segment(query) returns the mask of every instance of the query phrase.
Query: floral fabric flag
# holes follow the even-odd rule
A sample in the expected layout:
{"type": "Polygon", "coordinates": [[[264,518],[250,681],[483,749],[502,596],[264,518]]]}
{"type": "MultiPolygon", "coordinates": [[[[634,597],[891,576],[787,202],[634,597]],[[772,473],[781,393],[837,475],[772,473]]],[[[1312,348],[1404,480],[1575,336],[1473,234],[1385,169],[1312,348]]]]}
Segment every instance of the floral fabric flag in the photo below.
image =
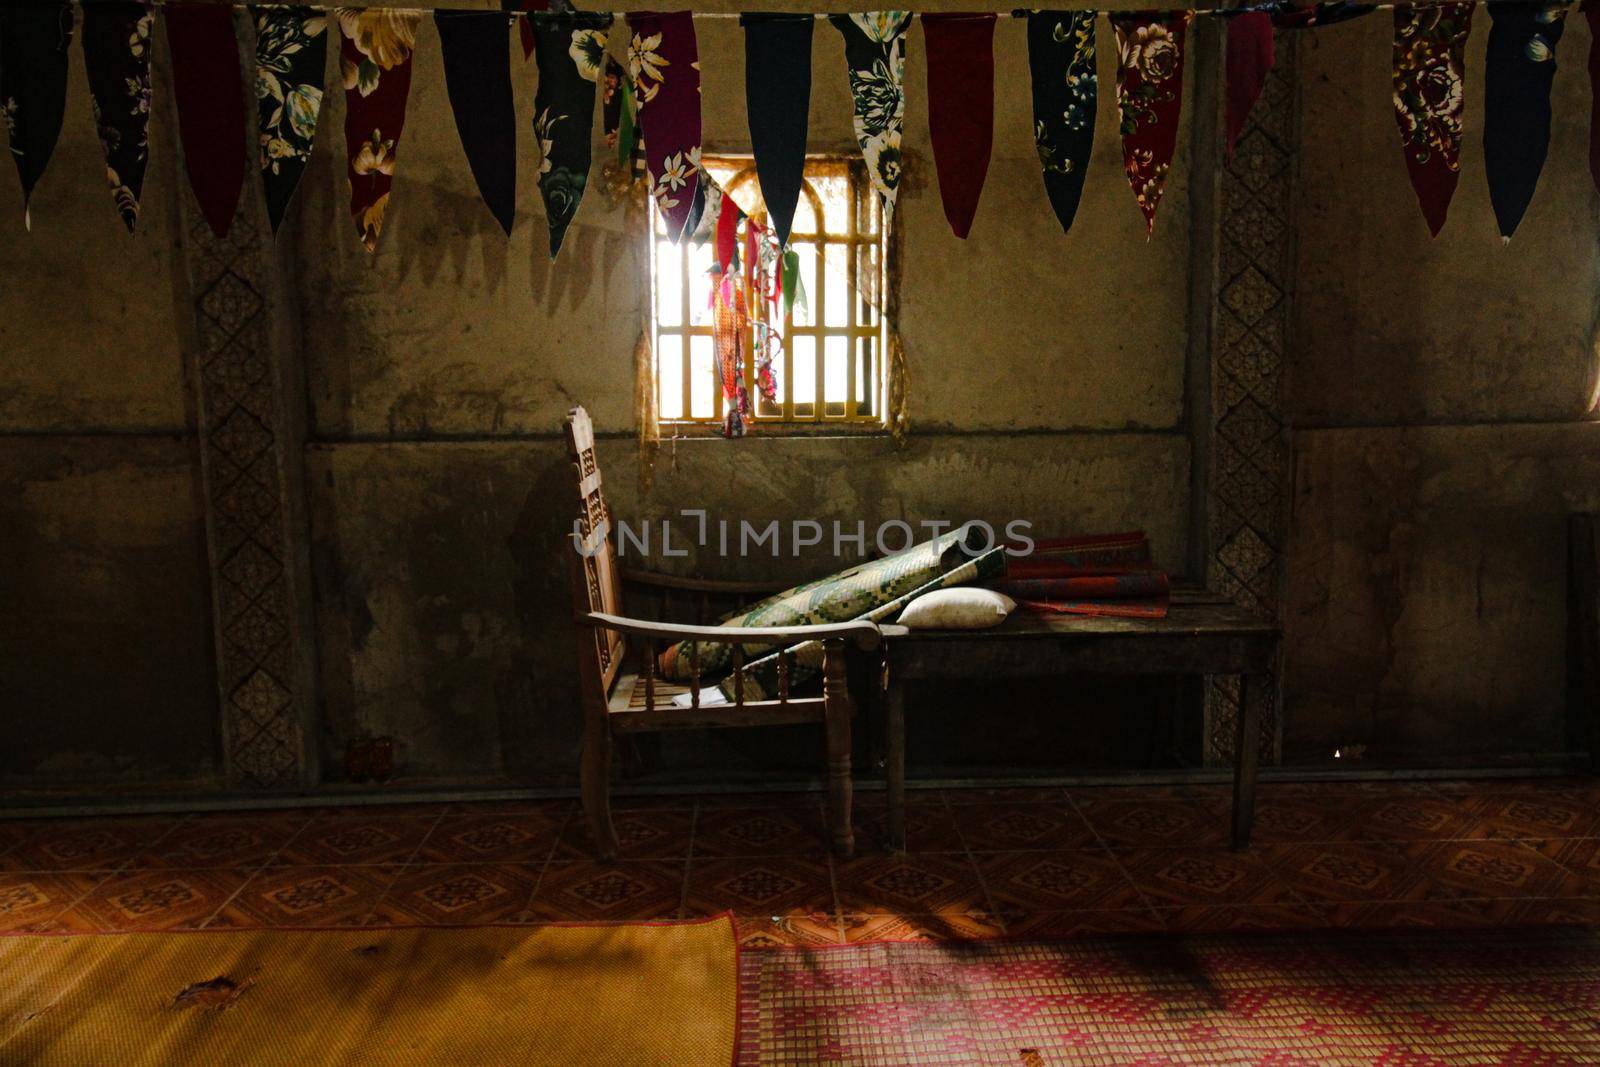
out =
{"type": "Polygon", "coordinates": [[[1502,237],[1509,242],[1531,202],[1547,154],[1552,120],[1550,97],[1556,66],[1555,51],[1564,30],[1567,10],[1563,4],[1533,5],[1498,1],[1487,6],[1492,22],[1486,59],[1484,153],[1490,196],[1502,237]]]}
{"type": "Polygon", "coordinates": [[[1184,47],[1190,11],[1115,14],[1111,17],[1118,45],[1118,96],[1125,171],[1138,205],[1147,222],[1147,233],[1153,232],[1154,217],[1162,195],[1175,149],[1182,102],[1184,47]]]}
{"type": "Polygon", "coordinates": [[[341,8],[337,14],[341,35],[341,73],[346,95],[345,132],[352,217],[365,248],[375,251],[386,213],[404,121],[412,71],[412,58],[421,12],[413,10],[381,8],[341,8]]]}
{"type": "Polygon", "coordinates": [[[677,242],[700,200],[701,107],[697,43],[692,16],[687,11],[667,13],[632,13],[627,16],[632,35],[627,55],[638,108],[638,122],[643,133],[651,196],[664,217],[668,236],[677,242]]]}
{"type": "Polygon", "coordinates": [[[1228,159],[1232,160],[1238,138],[1275,62],[1274,32],[1270,15],[1263,11],[1250,11],[1228,18],[1225,65],[1225,115],[1226,133],[1225,152],[1228,159]]]}
{"type": "Polygon", "coordinates": [[[591,164],[595,101],[606,59],[606,50],[611,14],[585,14],[533,16],[539,79],[535,102],[534,126],[541,153],[539,185],[548,220],[551,258],[556,256],[583,197],[591,164]]]}
{"type": "Polygon", "coordinates": [[[771,14],[746,14],[740,17],[745,33],[746,82],[748,123],[759,184],[769,219],[781,244],[787,244],[802,185],[807,141],[811,79],[811,59],[815,20],[809,15],[771,14]]]}
{"type": "Polygon", "coordinates": [[[259,163],[271,230],[276,233],[311,153],[323,98],[327,43],[327,17],[324,12],[308,7],[265,5],[249,8],[256,25],[255,53],[260,152],[259,163]]]}
{"type": "Polygon", "coordinates": [[[1473,4],[1468,2],[1425,7],[1402,5],[1394,7],[1393,77],[1393,101],[1410,179],[1431,233],[1436,236],[1441,230],[1458,180],[1464,98],[1463,51],[1470,29],[1473,4]]]}
{"type": "Polygon", "coordinates": [[[507,236],[511,231],[515,214],[516,122],[510,70],[509,21],[505,13],[436,10],[434,17],[440,40],[446,89],[464,151],[481,196],[507,236]]]}
{"type": "Polygon", "coordinates": [[[602,83],[602,126],[606,146],[616,152],[619,163],[626,163],[633,155],[633,140],[631,124],[625,124],[625,115],[631,115],[631,110],[627,105],[632,93],[624,90],[629,84],[626,72],[616,59],[608,54],[605,61],[604,79],[602,83]]]}
{"type": "Polygon", "coordinates": [[[82,44],[96,126],[107,164],[107,177],[118,213],[131,234],[138,219],[142,186],[148,160],[148,127],[151,105],[150,63],[155,9],[147,2],[110,2],[85,5],[83,13],[82,44]]]}
{"type": "Polygon", "coordinates": [[[1029,13],[1027,31],[1036,144],[1047,194],[1064,232],[1069,232],[1079,204],[1092,151],[1097,103],[1096,40],[1096,13],[1088,11],[1036,11],[1029,13]]]}
{"type": "Polygon", "coordinates": [[[901,172],[901,145],[905,105],[903,90],[905,50],[904,38],[911,22],[911,14],[903,10],[831,15],[830,20],[844,38],[844,49],[854,106],[853,126],[872,182],[881,198],[885,226],[891,221],[901,172]]]}
{"type": "Polygon", "coordinates": [[[231,6],[199,3],[167,4],[164,14],[173,75],[173,87],[185,168],[203,215],[214,234],[220,238],[229,232],[245,177],[245,158],[241,138],[245,123],[245,108],[231,6]]]}
{"type": "Polygon", "coordinates": [[[942,202],[947,220],[958,238],[967,238],[985,180],[993,144],[994,78],[993,37],[996,17],[993,13],[922,15],[927,61],[929,125],[942,202]]]}
{"type": "Polygon", "coordinates": [[[9,133],[9,146],[22,188],[25,224],[31,228],[29,205],[32,191],[43,174],[58,139],[64,117],[68,76],[68,54],[73,28],[73,13],[69,3],[41,3],[0,7],[0,118],[9,133]]]}

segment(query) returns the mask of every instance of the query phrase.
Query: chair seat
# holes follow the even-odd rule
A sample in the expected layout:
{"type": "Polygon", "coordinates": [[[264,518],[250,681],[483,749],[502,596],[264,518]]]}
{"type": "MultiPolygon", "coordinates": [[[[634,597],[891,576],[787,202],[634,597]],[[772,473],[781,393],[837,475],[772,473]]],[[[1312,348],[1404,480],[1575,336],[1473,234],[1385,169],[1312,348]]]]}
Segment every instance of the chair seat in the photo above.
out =
{"type": "MultiPolygon", "coordinates": [[[[643,711],[646,707],[646,689],[643,673],[625,671],[618,674],[608,701],[608,709],[613,712],[643,711]]],[[[689,686],[667,682],[658,675],[654,683],[654,708],[670,707],[674,697],[689,692],[689,686]]],[[[702,693],[709,687],[703,684],[702,693]]]]}

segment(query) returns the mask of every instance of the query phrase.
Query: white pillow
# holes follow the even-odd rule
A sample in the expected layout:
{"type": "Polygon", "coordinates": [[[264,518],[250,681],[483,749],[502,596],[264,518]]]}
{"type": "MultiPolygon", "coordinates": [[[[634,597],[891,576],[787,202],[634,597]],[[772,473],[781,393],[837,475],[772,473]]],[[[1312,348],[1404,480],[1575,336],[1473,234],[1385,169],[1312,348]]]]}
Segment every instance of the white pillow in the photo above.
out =
{"type": "Polygon", "coordinates": [[[899,616],[898,623],[912,629],[978,629],[996,626],[1017,606],[1012,599],[1001,593],[986,589],[966,587],[954,587],[934,591],[913,600],[899,616]]]}

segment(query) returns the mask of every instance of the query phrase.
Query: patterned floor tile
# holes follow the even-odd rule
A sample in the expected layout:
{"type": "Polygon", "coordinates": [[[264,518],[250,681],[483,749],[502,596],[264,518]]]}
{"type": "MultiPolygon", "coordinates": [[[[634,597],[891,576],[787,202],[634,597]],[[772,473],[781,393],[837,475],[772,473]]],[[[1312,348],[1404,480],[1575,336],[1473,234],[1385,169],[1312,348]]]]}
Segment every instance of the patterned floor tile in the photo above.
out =
{"type": "Polygon", "coordinates": [[[929,915],[888,915],[846,912],[841,916],[845,941],[855,943],[869,941],[932,941],[975,940],[1002,936],[1005,931],[999,917],[983,911],[968,913],[949,912],[929,915]]]}
{"type": "Polygon", "coordinates": [[[1593,837],[1600,826],[1600,799],[1579,790],[1550,790],[1545,791],[1487,795],[1468,795],[1456,802],[1468,824],[1462,836],[1509,839],[1551,839],[1593,837]]]}
{"type": "Polygon", "coordinates": [[[732,859],[695,859],[689,863],[684,914],[696,916],[712,914],[731,909],[737,914],[774,915],[791,912],[834,914],[836,904],[829,862],[826,856],[792,857],[751,857],[732,859]]]}
{"type": "Polygon", "coordinates": [[[371,866],[263,868],[219,912],[213,925],[236,927],[308,927],[365,926],[389,886],[401,871],[397,866],[371,866]]]}
{"type": "Polygon", "coordinates": [[[31,837],[37,829],[37,823],[30,821],[0,819],[0,858],[31,837]]]}
{"type": "Polygon", "coordinates": [[[971,804],[951,807],[966,847],[972,851],[1056,850],[1100,847],[1095,833],[1070,804],[1058,800],[1049,804],[971,804]]]}
{"type": "Polygon", "coordinates": [[[303,812],[212,814],[195,816],[179,825],[156,844],[139,852],[127,865],[132,869],[157,869],[248,868],[266,864],[310,822],[310,814],[303,812]]]}
{"type": "MultiPolygon", "coordinates": [[[[1031,804],[1057,805],[1065,802],[1066,790],[1058,786],[984,787],[978,786],[943,789],[937,792],[951,805],[986,804],[996,805],[1031,804]]],[[[916,796],[918,791],[912,791],[909,796],[916,796]]]]}
{"type": "Polygon", "coordinates": [[[406,862],[418,851],[439,819],[437,815],[414,817],[397,815],[377,817],[360,813],[347,815],[322,815],[312,820],[272,861],[274,865],[325,866],[347,865],[352,866],[381,865],[406,862]]]}
{"type": "Polygon", "coordinates": [[[1262,788],[1258,794],[1251,842],[1256,845],[1288,844],[1337,840],[1350,826],[1359,810],[1367,801],[1363,796],[1322,796],[1262,788]]]}
{"type": "Polygon", "coordinates": [[[1356,930],[1374,930],[1415,927],[1436,928],[1490,927],[1512,925],[1523,908],[1524,901],[1507,898],[1472,898],[1463,897],[1414,901],[1350,902],[1327,906],[1327,927],[1356,930]]]}
{"type": "Polygon", "coordinates": [[[533,812],[510,812],[479,815],[447,816],[439,820],[418,852],[414,863],[505,863],[542,865],[551,855],[566,818],[548,811],[533,812]]]}
{"type": "MultiPolygon", "coordinates": [[[[905,812],[905,847],[910,852],[965,852],[966,844],[958,827],[954,808],[946,806],[936,798],[926,803],[908,803],[905,812]]],[[[876,806],[857,809],[853,814],[858,852],[889,852],[889,821],[886,807],[876,806]]]]}
{"type": "Polygon", "coordinates": [[[66,927],[76,932],[106,932],[198,929],[245,885],[251,876],[249,870],[212,869],[198,870],[148,870],[119,872],[98,886],[57,920],[66,927]]]}
{"type": "Polygon", "coordinates": [[[1013,913],[1002,906],[1000,916],[1005,924],[1005,935],[1009,938],[1021,938],[1042,940],[1120,935],[1158,932],[1163,928],[1161,919],[1153,909],[1143,908],[1079,911],[1048,911],[1013,913]]]}
{"type": "MultiPolygon", "coordinates": [[[[663,805],[670,799],[677,807],[693,807],[697,805],[702,810],[716,808],[746,808],[772,810],[778,809],[821,808],[826,802],[826,794],[820,791],[791,790],[793,791],[708,793],[695,796],[644,798],[634,798],[634,806],[644,806],[647,799],[658,801],[663,805]]],[[[856,794],[857,801],[875,794],[881,796],[881,791],[858,790],[856,794]]],[[[621,808],[629,806],[619,797],[614,806],[621,808]]]]}
{"type": "Polygon", "coordinates": [[[1550,895],[1568,898],[1600,898],[1600,839],[1560,839],[1545,841],[1522,840],[1517,842],[1521,847],[1538,853],[1556,864],[1563,872],[1559,888],[1550,895]]]}
{"type": "Polygon", "coordinates": [[[514,815],[541,816],[558,824],[576,807],[576,801],[570,798],[511,798],[490,800],[468,800],[451,803],[444,812],[448,816],[514,815]]]}
{"type": "Polygon", "coordinates": [[[1264,860],[1253,853],[1235,853],[1223,847],[1206,848],[1163,848],[1118,852],[1117,857],[1132,882],[1150,904],[1159,907],[1206,905],[1278,904],[1291,898],[1285,887],[1264,860]]]}
{"type": "Polygon", "coordinates": [[[685,865],[684,861],[626,860],[608,864],[595,861],[580,860],[549,863],[529,905],[531,913],[541,921],[637,921],[678,917],[683,899],[685,865]]]}
{"type": "Polygon", "coordinates": [[[836,919],[831,913],[795,913],[775,916],[763,915],[751,916],[735,915],[735,925],[740,948],[769,948],[785,946],[810,946],[841,943],[842,939],[836,919]]]}
{"type": "Polygon", "coordinates": [[[317,816],[324,819],[338,818],[370,819],[391,817],[433,819],[445,814],[453,805],[431,800],[420,800],[415,802],[397,801],[390,803],[327,805],[309,809],[317,816]]]}
{"type": "Polygon", "coordinates": [[[1464,836],[1471,824],[1456,801],[1430,794],[1401,792],[1371,797],[1356,806],[1349,821],[1332,839],[1352,842],[1445,840],[1464,836]]]}
{"type": "Polygon", "coordinates": [[[1255,850],[1296,895],[1312,900],[1336,901],[1400,900],[1414,885],[1416,873],[1415,857],[1424,851],[1423,847],[1408,848],[1405,843],[1385,842],[1348,843],[1325,842],[1300,845],[1269,846],[1255,850]]]}
{"type": "Polygon", "coordinates": [[[1331,926],[1331,906],[1324,904],[1301,903],[1276,905],[1198,905],[1183,907],[1162,907],[1154,909],[1163,929],[1171,933],[1195,933],[1319,929],[1331,926]]]}
{"type": "Polygon", "coordinates": [[[835,881],[841,909],[848,913],[877,914],[939,914],[986,913],[991,910],[976,869],[967,857],[947,854],[912,854],[903,856],[866,855],[835,863],[835,881]]]}
{"type": "Polygon", "coordinates": [[[1088,790],[1073,790],[1070,795],[1077,809],[1099,837],[1107,844],[1150,848],[1173,847],[1186,848],[1224,846],[1228,843],[1230,829],[1227,806],[1182,796],[1141,798],[1133,795],[1116,796],[1088,790]]]}
{"type": "Polygon", "coordinates": [[[528,907],[543,865],[525,866],[509,863],[496,864],[426,865],[412,867],[403,872],[385,894],[376,908],[375,919],[389,925],[467,925],[534,921],[528,907]]]}
{"type": "Polygon", "coordinates": [[[728,856],[816,855],[827,851],[829,842],[824,823],[825,815],[820,807],[793,806],[769,808],[713,808],[700,811],[694,829],[694,856],[728,856]]]}
{"type": "Polygon", "coordinates": [[[41,820],[33,824],[30,836],[0,857],[0,870],[85,871],[119,867],[144,850],[153,846],[182,823],[182,816],[131,816],[133,817],[41,820]]]}
{"type": "MultiPolygon", "coordinates": [[[[691,845],[691,832],[695,822],[694,810],[662,809],[642,809],[638,810],[612,810],[612,820],[619,847],[619,859],[687,859],[691,845]]],[[[566,860],[596,859],[596,855],[585,819],[575,816],[568,820],[557,846],[555,857],[566,860]]]]}
{"type": "Polygon", "coordinates": [[[1594,926],[1600,926],[1600,899],[1592,898],[1532,898],[1517,900],[1510,917],[1511,924],[1594,926]]]}
{"type": "Polygon", "coordinates": [[[1066,911],[1146,907],[1142,898],[1114,858],[1105,851],[1074,850],[1041,852],[974,854],[974,859],[994,906],[1002,911],[1066,911]]]}
{"type": "Polygon", "coordinates": [[[0,932],[14,932],[38,928],[40,924],[56,918],[112,875],[111,871],[50,873],[40,872],[0,872],[0,932]]]}

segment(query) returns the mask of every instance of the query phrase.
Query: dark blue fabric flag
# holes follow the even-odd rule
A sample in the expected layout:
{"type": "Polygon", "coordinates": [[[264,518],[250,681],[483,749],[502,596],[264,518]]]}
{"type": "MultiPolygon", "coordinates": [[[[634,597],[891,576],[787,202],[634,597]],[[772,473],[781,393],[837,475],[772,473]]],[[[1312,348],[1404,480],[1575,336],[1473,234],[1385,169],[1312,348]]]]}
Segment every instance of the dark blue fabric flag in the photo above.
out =
{"type": "Polygon", "coordinates": [[[58,139],[63,120],[67,92],[68,52],[73,30],[73,13],[68,3],[41,3],[0,8],[0,115],[9,131],[9,145],[22,187],[25,225],[32,191],[44,171],[58,139]]]}
{"type": "Polygon", "coordinates": [[[1029,14],[1027,31],[1036,144],[1047,194],[1064,232],[1069,231],[1079,205],[1093,145],[1097,100],[1095,13],[1091,11],[1034,11],[1029,14]]]}
{"type": "Polygon", "coordinates": [[[1487,5],[1492,24],[1486,52],[1484,156],[1490,196],[1502,238],[1510,240],[1532,200],[1547,153],[1551,128],[1551,90],[1556,68],[1556,50],[1565,26],[1566,7],[1500,1],[1487,5]]]}
{"type": "Polygon", "coordinates": [[[757,174],[768,217],[781,244],[787,244],[803,180],[808,126],[814,20],[810,15],[776,14],[745,14],[740,18],[745,32],[746,80],[748,120],[757,174]]]}
{"type": "Polygon", "coordinates": [[[611,15],[606,13],[570,13],[529,16],[533,22],[539,79],[535,102],[534,130],[541,150],[539,186],[547,217],[551,258],[556,256],[583,197],[592,160],[592,144],[596,96],[605,65],[611,15]]]}
{"type": "Polygon", "coordinates": [[[439,11],[434,14],[439,34],[447,92],[465,154],[482,198],[507,235],[511,232],[515,213],[516,121],[510,72],[509,43],[510,19],[502,12],[439,11]]]}

